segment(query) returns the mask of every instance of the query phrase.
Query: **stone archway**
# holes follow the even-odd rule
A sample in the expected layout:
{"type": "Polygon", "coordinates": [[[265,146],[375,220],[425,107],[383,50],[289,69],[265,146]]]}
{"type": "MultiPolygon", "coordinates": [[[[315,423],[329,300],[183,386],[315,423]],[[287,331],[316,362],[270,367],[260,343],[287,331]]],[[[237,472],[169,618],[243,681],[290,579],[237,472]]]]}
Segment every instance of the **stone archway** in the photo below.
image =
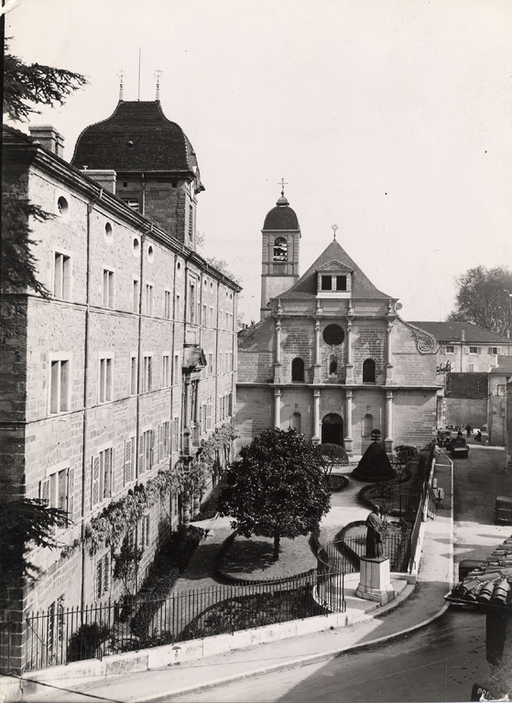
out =
{"type": "Polygon", "coordinates": [[[337,444],[343,446],[343,420],[339,414],[331,413],[323,417],[322,423],[321,440],[322,444],[328,444],[326,443],[337,444]]]}

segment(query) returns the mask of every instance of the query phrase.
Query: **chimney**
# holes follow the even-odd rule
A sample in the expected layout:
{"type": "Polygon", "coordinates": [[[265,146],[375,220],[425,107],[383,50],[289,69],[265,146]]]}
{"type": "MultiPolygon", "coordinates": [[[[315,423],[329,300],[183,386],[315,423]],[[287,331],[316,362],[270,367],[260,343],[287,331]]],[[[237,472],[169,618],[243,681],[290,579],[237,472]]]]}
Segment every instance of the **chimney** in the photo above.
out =
{"type": "Polygon", "coordinates": [[[466,341],[466,334],[465,329],[462,329],[461,332],[461,341],[464,342],[466,341]]]}
{"type": "Polygon", "coordinates": [[[116,190],[116,185],[117,175],[115,170],[105,169],[92,169],[90,170],[85,167],[80,171],[85,175],[96,182],[105,190],[111,193],[115,194],[116,190]]]}
{"type": "Polygon", "coordinates": [[[37,142],[54,154],[62,158],[63,158],[64,146],[64,139],[52,126],[47,125],[41,126],[29,127],[30,136],[37,142]]]}

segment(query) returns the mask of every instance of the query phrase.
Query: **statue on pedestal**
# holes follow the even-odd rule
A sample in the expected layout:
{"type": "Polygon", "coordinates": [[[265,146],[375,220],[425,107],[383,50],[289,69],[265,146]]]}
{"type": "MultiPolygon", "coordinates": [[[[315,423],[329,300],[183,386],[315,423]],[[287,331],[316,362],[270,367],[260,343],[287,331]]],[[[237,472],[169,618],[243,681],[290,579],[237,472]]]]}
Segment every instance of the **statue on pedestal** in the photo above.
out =
{"type": "Polygon", "coordinates": [[[375,504],[373,511],[368,516],[365,523],[367,527],[366,546],[366,552],[365,556],[369,558],[379,558],[383,556],[383,538],[384,524],[379,514],[380,512],[380,507],[375,504]]]}

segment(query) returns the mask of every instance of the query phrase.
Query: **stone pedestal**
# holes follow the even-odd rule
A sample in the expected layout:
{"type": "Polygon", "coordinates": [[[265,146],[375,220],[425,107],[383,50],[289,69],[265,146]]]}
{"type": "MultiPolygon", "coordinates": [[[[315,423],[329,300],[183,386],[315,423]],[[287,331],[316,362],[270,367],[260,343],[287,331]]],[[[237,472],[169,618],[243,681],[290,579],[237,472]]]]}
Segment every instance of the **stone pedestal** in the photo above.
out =
{"type": "Polygon", "coordinates": [[[356,595],[362,598],[378,602],[382,605],[388,602],[394,598],[394,590],[390,580],[389,559],[382,557],[378,558],[360,557],[360,582],[356,590],[356,595]]]}

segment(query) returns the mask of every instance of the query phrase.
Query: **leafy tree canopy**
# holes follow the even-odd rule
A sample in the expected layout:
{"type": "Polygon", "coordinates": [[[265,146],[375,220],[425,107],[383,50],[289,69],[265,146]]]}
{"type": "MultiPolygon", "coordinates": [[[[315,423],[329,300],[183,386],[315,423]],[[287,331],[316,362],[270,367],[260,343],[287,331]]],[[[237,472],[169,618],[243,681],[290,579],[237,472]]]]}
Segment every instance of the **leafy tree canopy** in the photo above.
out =
{"type": "Polygon", "coordinates": [[[503,266],[490,269],[479,266],[469,270],[457,279],[458,291],[456,297],[456,309],[448,316],[447,321],[461,321],[473,323],[485,329],[504,335],[510,327],[512,283],[512,272],[503,266]]]}
{"type": "Polygon", "coordinates": [[[55,527],[67,525],[67,513],[57,508],[47,507],[42,500],[21,498],[12,500],[1,500],[0,505],[0,562],[2,566],[2,580],[11,579],[21,577],[33,580],[39,573],[39,569],[30,558],[30,551],[33,546],[51,548],[58,546],[54,532],[55,527]]]}
{"type": "Polygon", "coordinates": [[[31,64],[26,64],[19,58],[9,53],[7,46],[4,58],[4,93],[3,112],[14,121],[25,121],[34,113],[39,113],[35,106],[39,105],[52,106],[58,104],[62,105],[70,94],[87,83],[86,79],[83,75],[63,69],[54,68],[37,63],[31,64]]]}
{"type": "Polygon", "coordinates": [[[318,527],[321,519],[328,511],[330,504],[330,495],[325,483],[320,456],[313,445],[292,429],[286,430],[267,428],[240,452],[240,457],[225,474],[226,486],[220,497],[218,509],[220,514],[234,518],[233,524],[243,536],[259,535],[274,538],[274,561],[279,558],[280,537],[294,538],[299,535],[306,535],[318,527]]]}
{"type": "Polygon", "coordinates": [[[331,443],[326,443],[324,444],[319,444],[315,446],[315,450],[320,457],[322,467],[326,476],[330,476],[332,470],[336,464],[344,465],[348,465],[348,456],[343,446],[331,443]]]}

